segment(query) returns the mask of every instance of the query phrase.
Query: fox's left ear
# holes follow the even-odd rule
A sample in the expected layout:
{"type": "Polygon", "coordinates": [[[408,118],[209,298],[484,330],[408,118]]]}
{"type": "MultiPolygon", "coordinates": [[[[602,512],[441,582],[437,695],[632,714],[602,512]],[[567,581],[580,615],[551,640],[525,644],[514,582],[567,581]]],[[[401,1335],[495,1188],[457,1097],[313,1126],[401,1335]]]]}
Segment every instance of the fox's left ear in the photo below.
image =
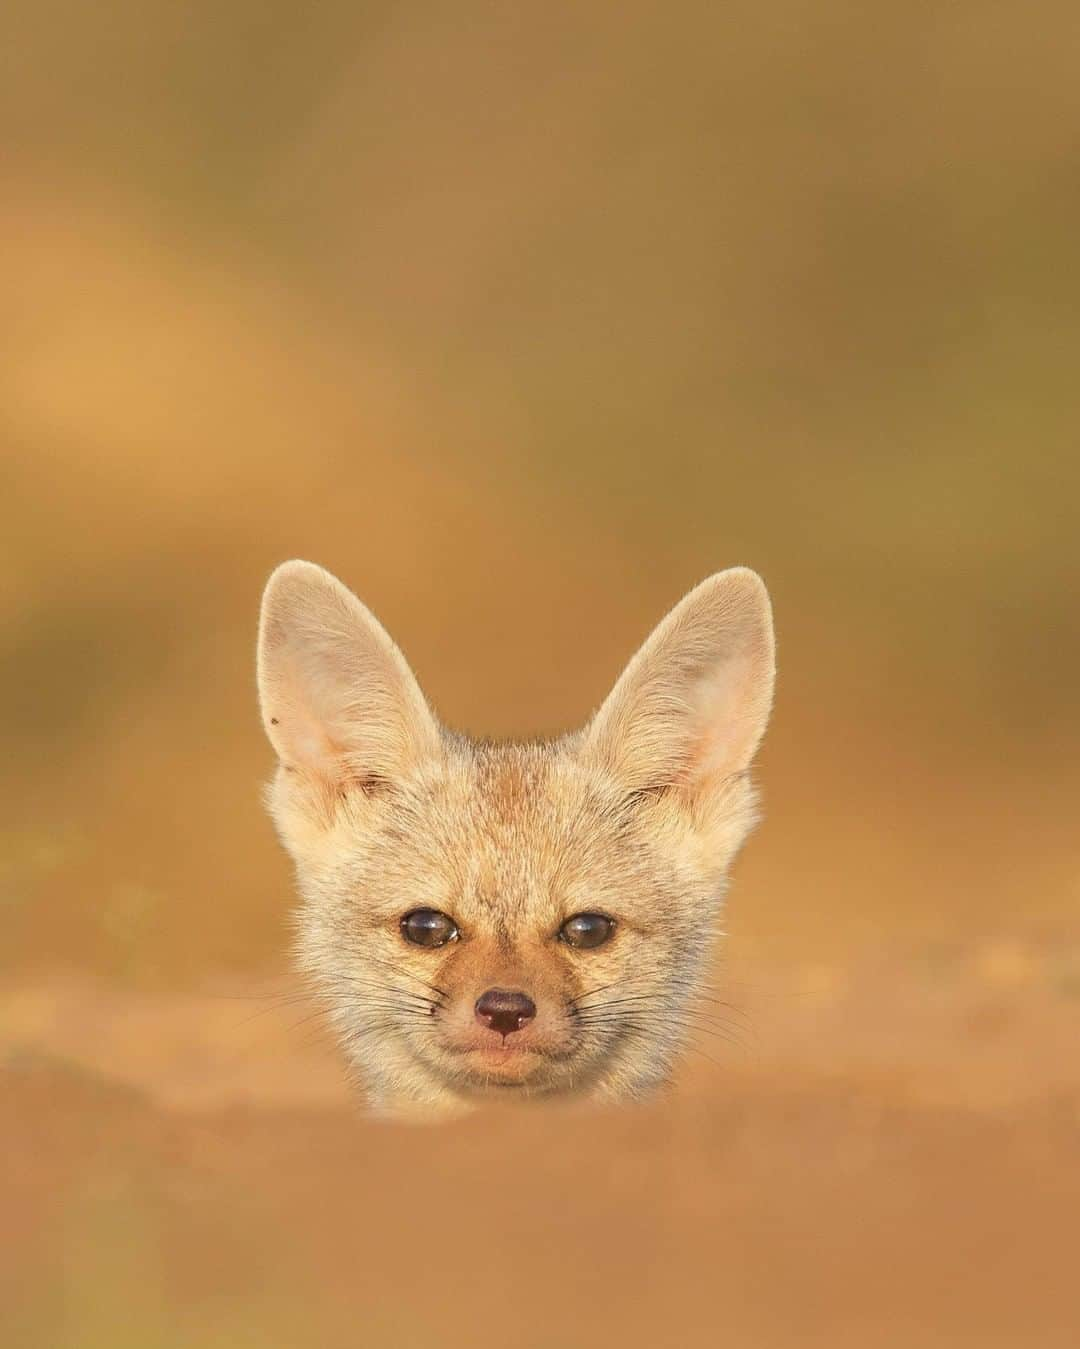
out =
{"type": "Polygon", "coordinates": [[[628,793],[674,789],[693,801],[747,770],[766,727],[772,701],[775,672],[774,643],[770,601],[762,579],[748,568],[734,568],[708,577],[671,610],[634,656],[585,733],[582,753],[605,768],[628,793]]]}
{"type": "Polygon", "coordinates": [[[404,657],[374,616],[341,582],[320,567],[302,560],[283,563],[270,577],[263,596],[258,645],[258,682],[263,723],[282,767],[271,803],[280,826],[288,811],[315,814],[358,791],[396,782],[440,752],[440,730],[404,657]]]}

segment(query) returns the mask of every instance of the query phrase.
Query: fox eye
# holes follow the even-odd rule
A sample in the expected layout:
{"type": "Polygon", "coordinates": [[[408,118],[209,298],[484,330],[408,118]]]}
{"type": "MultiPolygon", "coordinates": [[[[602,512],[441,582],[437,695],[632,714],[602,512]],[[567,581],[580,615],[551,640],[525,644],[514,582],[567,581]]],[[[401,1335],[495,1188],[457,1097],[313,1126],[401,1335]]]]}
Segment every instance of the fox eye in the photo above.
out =
{"type": "Polygon", "coordinates": [[[431,909],[418,909],[408,913],[402,917],[400,925],[403,936],[411,943],[427,947],[440,947],[457,938],[459,934],[454,920],[444,913],[431,909]]]}
{"type": "Polygon", "coordinates": [[[559,933],[560,939],[575,948],[595,948],[608,941],[614,931],[615,921],[600,913],[580,913],[572,916],[565,921],[559,933]]]}

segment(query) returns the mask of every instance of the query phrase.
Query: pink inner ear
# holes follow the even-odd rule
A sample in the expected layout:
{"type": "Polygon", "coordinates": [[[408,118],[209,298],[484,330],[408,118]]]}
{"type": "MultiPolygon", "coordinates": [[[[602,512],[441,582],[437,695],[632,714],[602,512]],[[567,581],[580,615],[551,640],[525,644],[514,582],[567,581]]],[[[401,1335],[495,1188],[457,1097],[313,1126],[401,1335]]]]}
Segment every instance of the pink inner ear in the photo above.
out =
{"type": "Polygon", "coordinates": [[[313,767],[317,767],[323,774],[329,776],[335,762],[339,760],[342,752],[341,747],[318,727],[304,730],[297,738],[297,754],[313,767]]]}
{"type": "Polygon", "coordinates": [[[283,763],[290,767],[301,769],[328,781],[334,781],[341,775],[345,750],[343,743],[333,732],[333,715],[329,708],[322,714],[316,709],[320,703],[330,704],[334,690],[327,686],[326,672],[317,667],[305,668],[303,658],[283,642],[278,654],[279,670],[275,699],[275,715],[270,718],[270,736],[283,763]]]}
{"type": "Polygon", "coordinates": [[[322,776],[331,776],[335,759],[340,758],[341,748],[327,733],[318,720],[305,708],[295,704],[292,708],[271,719],[272,736],[282,761],[287,767],[304,769],[322,776]]]}
{"type": "Polygon", "coordinates": [[[694,724],[687,738],[687,754],[678,778],[681,786],[690,789],[743,770],[757,740],[753,715],[752,662],[736,657],[725,661],[700,683],[692,700],[694,724]]]}

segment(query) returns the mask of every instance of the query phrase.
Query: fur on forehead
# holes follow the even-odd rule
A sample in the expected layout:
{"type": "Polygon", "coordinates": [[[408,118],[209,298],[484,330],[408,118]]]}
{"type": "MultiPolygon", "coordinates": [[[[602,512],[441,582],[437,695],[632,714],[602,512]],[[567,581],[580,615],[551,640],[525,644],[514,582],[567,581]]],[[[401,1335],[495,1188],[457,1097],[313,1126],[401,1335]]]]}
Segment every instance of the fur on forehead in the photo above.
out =
{"type": "Polygon", "coordinates": [[[336,888],[348,888],[376,919],[410,906],[443,908],[459,918],[523,919],[542,926],[575,911],[597,909],[631,917],[645,927],[673,907],[717,897],[723,872],[753,821],[753,793],[744,779],[730,781],[724,802],[715,802],[705,829],[678,799],[662,794],[628,797],[618,781],[579,753],[579,736],[537,746],[476,744],[449,736],[443,754],[426,768],[382,795],[353,794],[341,802],[332,828],[309,834],[310,849],[293,847],[302,868],[313,867],[336,888]]]}

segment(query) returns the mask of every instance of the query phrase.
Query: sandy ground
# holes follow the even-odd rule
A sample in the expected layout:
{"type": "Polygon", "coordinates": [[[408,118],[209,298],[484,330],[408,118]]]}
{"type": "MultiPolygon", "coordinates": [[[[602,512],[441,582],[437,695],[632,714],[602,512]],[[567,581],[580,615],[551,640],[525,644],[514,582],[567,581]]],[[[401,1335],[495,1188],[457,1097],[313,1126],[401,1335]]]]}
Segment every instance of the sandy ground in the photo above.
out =
{"type": "Polygon", "coordinates": [[[1080,1223],[1080,998],[1062,954],[1004,944],[880,966],[729,971],[744,1016],[732,1027],[738,1041],[699,1044],[669,1099],[626,1111],[507,1109],[431,1129],[365,1120],[349,1099],[317,1018],[284,981],[165,995],[58,977],[7,986],[0,995],[4,1075],[0,1096],[5,1346],[471,1346],[496,1337],[530,1349],[553,1345],[1075,1346],[1080,1336],[1075,1269],[1080,1223]]]}

